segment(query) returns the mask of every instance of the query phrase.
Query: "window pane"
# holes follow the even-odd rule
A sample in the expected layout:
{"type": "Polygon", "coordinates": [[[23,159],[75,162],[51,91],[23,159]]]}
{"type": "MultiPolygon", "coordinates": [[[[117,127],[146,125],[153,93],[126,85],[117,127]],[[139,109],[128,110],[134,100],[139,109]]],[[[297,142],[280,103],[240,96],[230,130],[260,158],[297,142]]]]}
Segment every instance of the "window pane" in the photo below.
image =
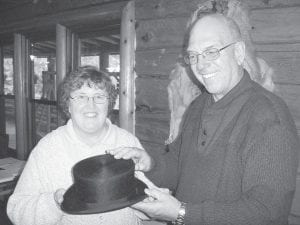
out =
{"type": "Polygon", "coordinates": [[[96,67],[98,69],[100,69],[99,62],[100,57],[98,56],[82,56],[81,59],[81,66],[84,66],[88,65],[96,67]]]}
{"type": "Polygon", "coordinates": [[[6,134],[10,135],[9,136],[9,140],[8,147],[11,149],[16,149],[16,131],[15,112],[15,100],[13,99],[5,99],[5,116],[6,122],[5,120],[6,128],[6,134]]]}
{"type": "Polygon", "coordinates": [[[32,99],[41,99],[55,101],[56,85],[56,62],[55,58],[56,50],[56,46],[54,41],[44,41],[42,42],[37,42],[33,43],[31,49],[32,53],[30,56],[32,68],[32,99]]]}
{"type": "Polygon", "coordinates": [[[4,68],[3,67],[4,75],[4,94],[6,95],[4,98],[4,110],[3,108],[5,115],[5,131],[8,136],[8,148],[11,149],[16,149],[16,130],[15,109],[15,105],[14,94],[14,90],[13,69],[13,64],[14,50],[13,45],[3,46],[4,56],[4,60],[3,64],[4,68]]]}
{"type": "Polygon", "coordinates": [[[57,128],[58,121],[57,114],[57,109],[56,105],[51,105],[35,103],[35,127],[36,141],[38,141],[48,133],[53,130],[57,128]]]}
{"type": "MultiPolygon", "coordinates": [[[[117,89],[119,89],[119,81],[120,63],[119,46],[120,40],[120,36],[116,34],[108,34],[104,36],[99,36],[84,38],[80,38],[81,44],[81,50],[80,48],[81,56],[81,66],[90,65],[94,66],[108,73],[111,78],[117,89]]],[[[117,98],[115,107],[113,111],[109,116],[113,124],[119,124],[119,95],[117,98]]]]}
{"type": "Polygon", "coordinates": [[[48,133],[57,128],[58,125],[56,99],[56,44],[55,40],[49,40],[45,41],[41,41],[33,42],[31,46],[31,53],[30,57],[31,61],[31,93],[33,101],[33,109],[32,109],[34,113],[33,118],[33,132],[34,138],[33,142],[36,143],[43,137],[48,133]]]}
{"type": "Polygon", "coordinates": [[[13,95],[14,93],[14,91],[13,86],[14,88],[13,79],[13,47],[11,44],[10,46],[6,46],[2,49],[4,49],[4,94],[7,95],[13,95]]]}
{"type": "Polygon", "coordinates": [[[107,68],[109,72],[120,72],[120,55],[118,54],[110,54],[109,57],[109,67],[107,68]]]}

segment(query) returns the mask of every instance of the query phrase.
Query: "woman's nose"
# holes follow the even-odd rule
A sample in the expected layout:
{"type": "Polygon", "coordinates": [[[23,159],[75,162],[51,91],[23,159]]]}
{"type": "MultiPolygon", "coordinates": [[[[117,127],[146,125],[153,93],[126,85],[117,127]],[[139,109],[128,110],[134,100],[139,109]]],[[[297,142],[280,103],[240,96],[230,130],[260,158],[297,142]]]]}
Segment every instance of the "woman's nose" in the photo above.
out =
{"type": "Polygon", "coordinates": [[[89,97],[87,101],[87,105],[90,106],[95,106],[94,97],[89,97]]]}

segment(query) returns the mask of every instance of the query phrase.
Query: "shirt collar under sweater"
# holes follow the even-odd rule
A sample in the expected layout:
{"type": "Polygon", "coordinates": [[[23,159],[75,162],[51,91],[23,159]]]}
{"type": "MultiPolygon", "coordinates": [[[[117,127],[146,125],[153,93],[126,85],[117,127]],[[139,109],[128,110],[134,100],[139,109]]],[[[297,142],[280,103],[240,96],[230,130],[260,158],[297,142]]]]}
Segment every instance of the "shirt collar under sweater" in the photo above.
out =
{"type": "Polygon", "coordinates": [[[244,75],[238,84],[220,100],[216,102],[214,102],[212,94],[205,93],[206,96],[204,98],[206,99],[204,105],[199,104],[198,107],[202,107],[202,109],[199,108],[200,114],[198,125],[199,132],[197,140],[198,145],[199,149],[204,149],[200,146],[207,146],[216,140],[222,131],[240,109],[240,101],[244,102],[240,97],[250,88],[252,87],[252,81],[249,76],[249,74],[245,71],[244,75]],[[230,103],[235,102],[234,105],[230,103]],[[234,100],[241,99],[238,101],[234,100]]]}
{"type": "MultiPolygon", "coordinates": [[[[87,147],[91,147],[85,143],[81,141],[80,140],[78,136],[75,132],[73,126],[73,124],[72,119],[69,119],[66,125],[67,135],[72,141],[72,143],[74,143],[87,146],[87,147]]],[[[104,144],[106,141],[112,129],[112,124],[111,122],[107,117],[106,122],[108,126],[108,129],[104,137],[100,139],[99,140],[99,141],[95,143],[92,147],[94,146],[98,146],[100,144],[104,144]]]]}
{"type": "Polygon", "coordinates": [[[208,105],[207,106],[212,110],[217,110],[225,108],[235,99],[243,93],[248,89],[252,87],[252,81],[247,71],[244,70],[244,72],[243,76],[237,85],[233,88],[222,98],[219,101],[215,102],[211,94],[210,93],[207,100],[208,105]]]}

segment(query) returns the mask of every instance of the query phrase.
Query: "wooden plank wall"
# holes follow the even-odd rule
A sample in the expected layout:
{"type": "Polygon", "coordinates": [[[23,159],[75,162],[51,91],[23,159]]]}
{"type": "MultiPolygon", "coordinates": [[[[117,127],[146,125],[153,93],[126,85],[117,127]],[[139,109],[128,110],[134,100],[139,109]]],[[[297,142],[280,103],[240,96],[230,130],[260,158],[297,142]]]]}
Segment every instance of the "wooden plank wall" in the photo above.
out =
{"type": "MultiPolygon", "coordinates": [[[[136,70],[137,74],[136,85],[136,134],[146,149],[150,151],[162,151],[169,132],[169,113],[167,93],[168,76],[181,50],[186,23],[189,16],[199,2],[206,2],[203,0],[136,0],[137,38],[136,61],[136,70]]],[[[285,100],[295,120],[300,135],[300,27],[300,0],[243,0],[248,4],[251,13],[250,15],[253,27],[253,31],[252,35],[258,53],[261,58],[265,59],[275,72],[274,80],[277,88],[277,94],[285,100]]],[[[300,169],[297,181],[297,192],[293,207],[294,213],[300,215],[300,169]]]]}
{"type": "MultiPolygon", "coordinates": [[[[137,109],[136,134],[143,142],[163,145],[164,141],[168,136],[169,122],[169,114],[167,94],[168,76],[176,61],[181,51],[186,22],[190,14],[199,2],[206,2],[203,0],[136,0],[137,35],[136,66],[137,77],[136,82],[136,103],[137,109]]],[[[278,93],[287,103],[293,115],[297,125],[298,131],[300,131],[300,91],[300,27],[299,23],[300,19],[300,0],[244,0],[248,5],[251,11],[251,19],[253,27],[253,31],[252,36],[258,51],[259,56],[266,60],[275,71],[275,75],[274,80],[278,89],[278,93]]]]}

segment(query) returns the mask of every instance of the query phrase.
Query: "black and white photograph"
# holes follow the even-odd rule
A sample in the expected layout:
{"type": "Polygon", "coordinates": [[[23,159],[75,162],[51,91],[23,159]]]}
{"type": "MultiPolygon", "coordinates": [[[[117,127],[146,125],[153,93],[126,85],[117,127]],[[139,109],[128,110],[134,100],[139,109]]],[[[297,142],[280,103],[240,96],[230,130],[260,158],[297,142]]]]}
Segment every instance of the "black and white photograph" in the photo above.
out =
{"type": "Polygon", "coordinates": [[[0,0],[0,225],[300,225],[300,0],[0,0]]]}

